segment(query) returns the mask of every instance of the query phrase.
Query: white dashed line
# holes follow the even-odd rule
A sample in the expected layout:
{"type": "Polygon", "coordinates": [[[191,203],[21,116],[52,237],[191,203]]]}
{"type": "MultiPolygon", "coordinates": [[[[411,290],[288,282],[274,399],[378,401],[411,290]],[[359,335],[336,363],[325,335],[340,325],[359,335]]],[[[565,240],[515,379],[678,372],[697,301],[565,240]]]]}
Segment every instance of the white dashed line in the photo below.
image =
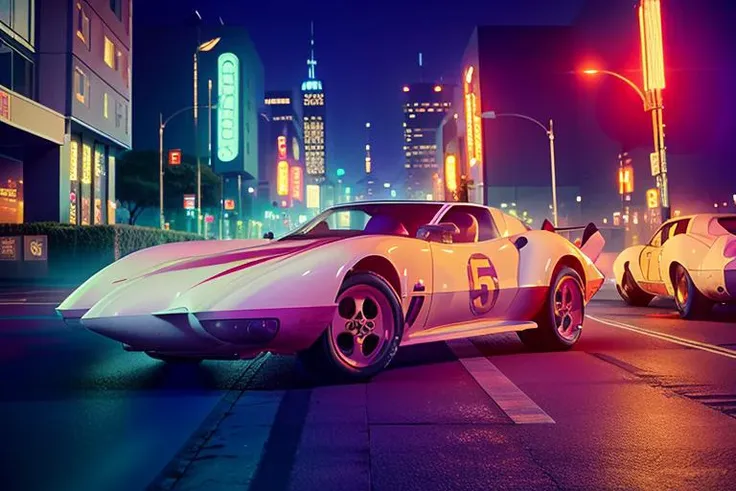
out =
{"type": "Polygon", "coordinates": [[[497,368],[488,358],[484,357],[471,341],[466,339],[462,339],[446,342],[464,367],[486,393],[506,414],[515,424],[555,424],[554,420],[497,368]]]}
{"type": "Polygon", "coordinates": [[[687,347],[700,350],[734,359],[736,359],[736,351],[715,345],[696,341],[635,326],[619,322],[587,315],[591,320],[610,326],[634,332],[640,334],[687,347]]]}

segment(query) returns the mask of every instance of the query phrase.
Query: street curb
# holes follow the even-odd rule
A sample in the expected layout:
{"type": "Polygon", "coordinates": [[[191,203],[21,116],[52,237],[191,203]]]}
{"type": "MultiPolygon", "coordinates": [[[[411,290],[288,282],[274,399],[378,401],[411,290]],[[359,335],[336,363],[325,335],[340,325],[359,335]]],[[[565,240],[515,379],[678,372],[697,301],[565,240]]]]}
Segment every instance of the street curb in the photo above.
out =
{"type": "Polygon", "coordinates": [[[220,424],[230,412],[236,403],[245,392],[245,388],[239,389],[235,388],[244,383],[243,387],[247,386],[270,357],[270,353],[263,353],[262,355],[253,359],[238,379],[234,381],[230,389],[217,404],[181,448],[173,457],[146,489],[150,491],[171,491],[185,475],[188,468],[218,428],[220,424]]]}

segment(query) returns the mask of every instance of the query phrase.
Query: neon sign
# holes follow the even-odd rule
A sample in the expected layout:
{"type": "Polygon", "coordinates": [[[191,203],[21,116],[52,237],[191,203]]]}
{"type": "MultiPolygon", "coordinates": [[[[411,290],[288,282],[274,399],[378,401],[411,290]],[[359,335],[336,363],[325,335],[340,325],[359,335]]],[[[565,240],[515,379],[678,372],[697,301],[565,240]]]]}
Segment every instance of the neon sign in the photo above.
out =
{"type": "Polygon", "coordinates": [[[218,121],[217,154],[219,160],[223,162],[230,162],[237,158],[239,153],[239,83],[239,59],[232,53],[226,53],[219,56],[218,61],[218,106],[217,117],[218,121]]]}
{"type": "Polygon", "coordinates": [[[277,194],[280,196],[285,196],[289,194],[289,167],[288,162],[284,161],[279,161],[277,169],[277,194]]]}
{"type": "Polygon", "coordinates": [[[286,152],[287,154],[286,145],[286,137],[280,135],[277,139],[278,156],[279,160],[283,160],[286,159],[286,152]]]}
{"type": "Polygon", "coordinates": [[[291,188],[291,198],[298,201],[302,201],[303,198],[302,193],[302,168],[298,166],[293,166],[290,168],[291,178],[290,182],[291,188]]]}

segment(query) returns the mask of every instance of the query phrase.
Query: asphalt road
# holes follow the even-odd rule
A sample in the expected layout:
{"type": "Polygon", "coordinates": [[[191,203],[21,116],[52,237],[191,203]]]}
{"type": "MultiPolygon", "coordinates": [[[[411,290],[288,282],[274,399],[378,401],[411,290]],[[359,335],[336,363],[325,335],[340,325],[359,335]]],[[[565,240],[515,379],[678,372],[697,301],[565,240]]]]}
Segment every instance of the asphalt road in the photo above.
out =
{"type": "Polygon", "coordinates": [[[732,489],[736,480],[736,313],[720,310],[707,321],[681,321],[666,300],[645,309],[626,308],[606,290],[588,308],[583,337],[572,351],[561,353],[528,353],[512,334],[402,349],[394,365],[366,385],[315,386],[302,376],[290,357],[270,357],[254,362],[207,362],[198,367],[166,366],[141,354],[123,352],[118,344],[82,330],[70,330],[53,316],[53,307],[65,295],[63,290],[0,289],[0,488],[7,490],[85,490],[184,489],[316,490],[635,489],[732,489]]]}

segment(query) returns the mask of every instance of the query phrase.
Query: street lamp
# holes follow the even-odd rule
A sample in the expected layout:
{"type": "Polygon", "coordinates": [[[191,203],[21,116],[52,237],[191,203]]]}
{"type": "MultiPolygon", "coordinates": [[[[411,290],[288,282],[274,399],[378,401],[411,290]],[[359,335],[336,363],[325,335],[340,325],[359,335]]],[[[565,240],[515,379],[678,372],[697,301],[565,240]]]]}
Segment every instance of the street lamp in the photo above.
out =
{"type": "Polygon", "coordinates": [[[660,0],[640,0],[638,10],[644,90],[640,89],[635,83],[618,73],[606,70],[587,69],[582,72],[589,75],[605,74],[619,79],[634,89],[642,100],[645,112],[651,112],[654,138],[654,152],[652,156],[652,174],[655,178],[659,190],[662,221],[670,219],[670,210],[667,175],[666,148],[664,142],[663,104],[662,91],[665,87],[665,77],[664,68],[660,0]]]}
{"type": "Polygon", "coordinates": [[[221,39],[220,37],[216,37],[198,45],[197,49],[195,50],[194,57],[193,71],[194,91],[193,105],[194,113],[195,148],[197,171],[197,233],[201,234],[202,221],[201,208],[201,173],[199,147],[198,116],[198,58],[200,52],[209,52],[218,44],[221,39]]]}
{"type": "Polygon", "coordinates": [[[555,156],[553,120],[549,119],[549,127],[544,126],[540,121],[525,115],[514,113],[497,113],[494,111],[483,112],[481,116],[484,119],[495,119],[499,117],[513,117],[528,120],[543,129],[549,140],[550,154],[551,180],[552,190],[552,198],[553,202],[552,206],[554,227],[558,227],[558,211],[557,200],[556,177],[555,156]]]}
{"type": "MultiPolygon", "coordinates": [[[[190,110],[197,109],[197,106],[188,106],[178,110],[164,120],[162,112],[160,113],[159,136],[159,172],[160,204],[160,227],[163,231],[165,222],[164,217],[164,189],[163,182],[164,174],[163,157],[164,131],[166,126],[172,119],[180,114],[190,110]]],[[[217,106],[208,105],[204,107],[212,108],[217,106]]],[[[202,183],[199,180],[201,176],[198,175],[198,184],[202,183]]],[[[200,169],[198,164],[198,174],[200,169]]]]}

